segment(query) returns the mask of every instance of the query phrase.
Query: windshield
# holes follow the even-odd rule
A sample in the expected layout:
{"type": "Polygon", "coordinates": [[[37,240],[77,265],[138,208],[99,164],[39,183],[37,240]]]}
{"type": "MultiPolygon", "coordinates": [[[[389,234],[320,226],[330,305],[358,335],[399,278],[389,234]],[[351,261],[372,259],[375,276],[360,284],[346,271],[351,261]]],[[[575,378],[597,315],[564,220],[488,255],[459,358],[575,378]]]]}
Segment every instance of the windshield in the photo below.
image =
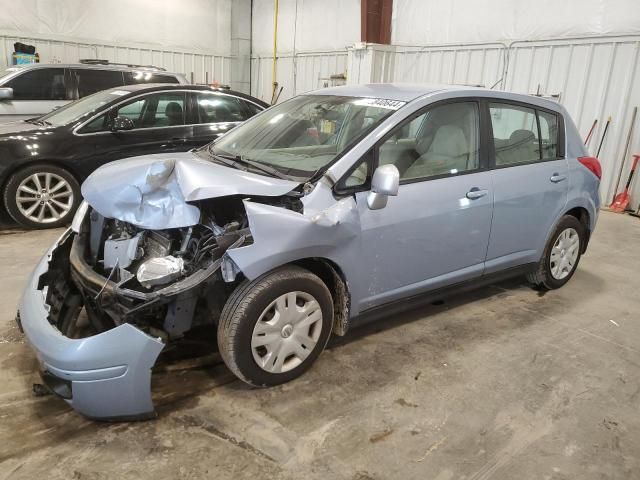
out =
{"type": "Polygon", "coordinates": [[[85,97],[79,100],[70,103],[43,116],[38,118],[38,120],[54,126],[59,126],[68,124],[86,115],[93,113],[102,106],[122,96],[131,93],[124,90],[112,89],[110,90],[102,91],[85,97]]]}
{"type": "Polygon", "coordinates": [[[317,171],[329,165],[361,135],[377,126],[386,117],[405,103],[381,99],[319,95],[302,95],[276,106],[270,108],[236,128],[207,147],[211,154],[247,160],[271,166],[284,173],[298,177],[310,177],[317,171]]]}

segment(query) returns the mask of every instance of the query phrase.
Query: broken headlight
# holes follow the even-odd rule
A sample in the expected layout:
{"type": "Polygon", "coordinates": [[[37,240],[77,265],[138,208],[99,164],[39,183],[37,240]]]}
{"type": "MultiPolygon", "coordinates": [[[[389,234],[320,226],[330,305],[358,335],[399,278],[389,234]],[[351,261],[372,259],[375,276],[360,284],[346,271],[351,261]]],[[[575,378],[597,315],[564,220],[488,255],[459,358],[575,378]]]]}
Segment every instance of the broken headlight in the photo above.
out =
{"type": "Polygon", "coordinates": [[[168,283],[178,278],[183,274],[184,266],[184,262],[183,258],[170,255],[163,257],[153,257],[143,262],[138,268],[136,275],[138,282],[145,287],[149,288],[156,285],[160,285],[168,283]]]}

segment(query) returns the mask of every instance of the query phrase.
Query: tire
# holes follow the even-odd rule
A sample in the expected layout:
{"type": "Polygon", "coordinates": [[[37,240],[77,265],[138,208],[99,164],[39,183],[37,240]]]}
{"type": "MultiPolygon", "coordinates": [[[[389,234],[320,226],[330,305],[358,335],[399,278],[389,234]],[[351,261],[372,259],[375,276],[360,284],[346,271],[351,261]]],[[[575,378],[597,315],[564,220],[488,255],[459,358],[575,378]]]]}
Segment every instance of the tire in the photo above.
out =
{"type": "Polygon", "coordinates": [[[331,294],[322,280],[307,270],[296,266],[287,266],[275,270],[252,281],[244,280],[229,297],[223,309],[217,331],[217,339],[220,353],[226,365],[238,378],[251,385],[264,387],[282,384],[300,376],[309,368],[325,347],[330,335],[333,322],[333,304],[331,294]],[[292,300],[294,294],[297,305],[294,311],[287,310],[292,300]]]}
{"type": "Polygon", "coordinates": [[[527,279],[537,288],[548,290],[560,288],[568,282],[576,271],[582,252],[586,236],[585,227],[575,216],[564,215],[556,226],[546,245],[541,259],[535,271],[527,275],[527,279]],[[559,242],[558,249],[554,250],[555,244],[559,242]],[[575,259],[571,259],[575,250],[575,259]],[[560,239],[561,235],[565,236],[560,239]]]}
{"type": "Polygon", "coordinates": [[[16,222],[24,227],[38,229],[59,227],[70,223],[81,199],[80,187],[74,176],[65,169],[49,164],[40,164],[28,167],[13,173],[9,178],[5,186],[3,194],[4,204],[9,214],[16,222]]]}

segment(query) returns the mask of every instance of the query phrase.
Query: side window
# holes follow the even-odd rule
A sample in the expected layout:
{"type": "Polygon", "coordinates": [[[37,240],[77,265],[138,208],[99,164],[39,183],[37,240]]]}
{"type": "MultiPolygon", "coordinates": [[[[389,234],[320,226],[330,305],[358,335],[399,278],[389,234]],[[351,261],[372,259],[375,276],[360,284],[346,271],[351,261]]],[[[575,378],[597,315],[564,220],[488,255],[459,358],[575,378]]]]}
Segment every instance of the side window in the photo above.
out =
{"type": "Polygon", "coordinates": [[[64,80],[64,68],[37,68],[26,72],[16,77],[3,86],[13,88],[13,96],[14,100],[66,100],[66,90],[64,80]]]}
{"type": "MultiPolygon", "coordinates": [[[[111,110],[109,115],[126,117],[132,120],[134,124],[134,128],[152,128],[185,125],[185,96],[184,92],[161,92],[132,100],[119,106],[115,112],[111,110]]],[[[90,122],[81,129],[79,133],[91,133],[109,130],[107,114],[104,114],[90,122]]]]}
{"type": "Polygon", "coordinates": [[[108,127],[106,123],[106,118],[107,118],[106,114],[101,115],[84,126],[78,132],[82,134],[89,133],[93,133],[103,131],[107,131],[108,127]]]}
{"type": "Polygon", "coordinates": [[[79,98],[110,88],[124,85],[123,74],[119,71],[88,69],[74,69],[73,73],[76,79],[79,98]]]}
{"type": "Polygon", "coordinates": [[[248,101],[242,100],[241,101],[245,106],[245,108],[249,111],[251,116],[253,116],[259,113],[264,110],[264,109],[253,103],[248,101]]]}
{"type": "Polygon", "coordinates": [[[176,126],[185,124],[185,93],[164,93],[157,95],[152,95],[150,99],[144,101],[148,103],[157,100],[153,115],[145,124],[145,127],[176,126]]]}
{"type": "Polygon", "coordinates": [[[373,150],[371,150],[358,162],[354,166],[337,185],[337,191],[346,190],[364,186],[368,184],[371,174],[370,167],[373,163],[373,150]]]}
{"type": "Polygon", "coordinates": [[[558,119],[557,115],[541,111],[538,111],[538,117],[540,125],[540,135],[542,150],[542,159],[554,159],[559,158],[558,139],[558,119]]]}
{"type": "Polygon", "coordinates": [[[456,102],[431,108],[411,121],[397,128],[379,148],[379,164],[394,164],[399,170],[401,180],[428,178],[445,175],[454,175],[467,171],[479,169],[479,110],[476,102],[456,102]]]}
{"type": "Polygon", "coordinates": [[[197,107],[198,123],[240,122],[249,118],[242,101],[236,97],[210,92],[199,92],[195,94],[197,107]]]}
{"type": "Polygon", "coordinates": [[[541,160],[538,136],[538,129],[535,110],[530,108],[523,107],[506,104],[490,103],[489,106],[492,125],[495,151],[496,166],[512,165],[541,160]]]}
{"type": "Polygon", "coordinates": [[[147,71],[138,71],[134,72],[124,72],[125,83],[128,85],[132,84],[151,83],[172,83],[177,84],[179,82],[176,77],[170,75],[162,74],[158,74],[147,71]]]}
{"type": "Polygon", "coordinates": [[[126,117],[132,120],[135,124],[141,120],[143,108],[148,101],[145,99],[140,99],[124,105],[120,107],[117,111],[117,116],[121,116],[126,117]]]}

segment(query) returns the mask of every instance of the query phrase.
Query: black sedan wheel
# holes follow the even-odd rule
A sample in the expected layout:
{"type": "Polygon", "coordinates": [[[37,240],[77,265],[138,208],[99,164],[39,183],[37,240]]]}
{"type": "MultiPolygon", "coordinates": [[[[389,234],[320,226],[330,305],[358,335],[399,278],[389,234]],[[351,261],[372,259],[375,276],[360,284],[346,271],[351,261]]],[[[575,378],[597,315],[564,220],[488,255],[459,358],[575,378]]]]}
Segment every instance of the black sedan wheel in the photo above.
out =
{"type": "Polygon", "coordinates": [[[70,222],[80,201],[80,187],[77,181],[67,170],[51,165],[36,165],[14,173],[9,179],[4,190],[4,202],[8,212],[15,221],[26,228],[52,228],[61,226],[70,222]]]}

